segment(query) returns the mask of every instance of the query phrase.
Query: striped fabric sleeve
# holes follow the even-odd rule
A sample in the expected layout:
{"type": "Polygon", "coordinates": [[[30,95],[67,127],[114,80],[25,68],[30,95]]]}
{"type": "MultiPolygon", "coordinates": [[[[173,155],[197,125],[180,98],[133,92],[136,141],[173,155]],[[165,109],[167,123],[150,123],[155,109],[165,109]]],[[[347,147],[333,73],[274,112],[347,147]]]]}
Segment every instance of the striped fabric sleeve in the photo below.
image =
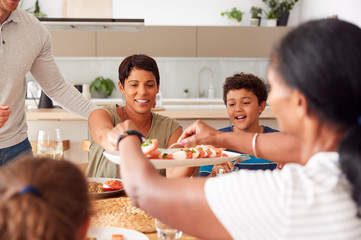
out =
{"type": "Polygon", "coordinates": [[[208,204],[218,219],[234,239],[295,239],[299,240],[308,239],[320,240],[343,239],[361,239],[361,219],[356,217],[357,207],[351,196],[351,187],[339,166],[337,153],[333,152],[315,154],[304,166],[289,163],[281,170],[252,171],[242,170],[218,177],[207,179],[204,190],[208,204]]]}
{"type": "Polygon", "coordinates": [[[205,187],[205,192],[207,200],[211,208],[217,217],[231,235],[233,239],[277,239],[283,228],[285,219],[282,207],[281,202],[278,198],[279,189],[272,175],[277,175],[279,171],[255,171],[242,170],[219,177],[207,179],[205,187]]]}

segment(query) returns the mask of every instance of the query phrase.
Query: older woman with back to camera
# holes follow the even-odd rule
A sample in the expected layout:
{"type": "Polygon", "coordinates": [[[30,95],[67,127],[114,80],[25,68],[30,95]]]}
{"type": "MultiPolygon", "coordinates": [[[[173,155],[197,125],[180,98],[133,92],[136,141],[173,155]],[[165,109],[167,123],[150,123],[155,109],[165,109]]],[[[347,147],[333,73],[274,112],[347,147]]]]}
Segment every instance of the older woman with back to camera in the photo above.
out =
{"type": "MultiPolygon", "coordinates": [[[[166,179],[158,175],[152,166],[140,150],[140,142],[138,136],[128,136],[117,142],[119,136],[124,130],[136,128],[130,120],[114,128],[109,136],[114,145],[118,144],[120,155],[124,161],[121,169],[126,191],[135,204],[162,221],[189,234],[202,238],[227,239],[361,239],[361,78],[361,29],[355,25],[339,20],[324,19],[310,22],[301,25],[285,36],[273,53],[268,71],[268,78],[271,88],[268,100],[279,121],[280,130],[299,139],[302,143],[300,159],[300,164],[286,164],[282,171],[254,171],[242,170],[216,178],[178,179],[166,179]]],[[[219,132],[203,123],[198,121],[184,131],[179,141],[187,139],[198,144],[212,144],[216,146],[236,149],[238,133],[219,132]]],[[[270,133],[260,136],[256,141],[256,151],[260,151],[276,142],[282,142],[285,149],[289,143],[284,133],[270,133]]]]}
{"type": "Polygon", "coordinates": [[[90,223],[90,202],[86,180],[80,170],[74,165],[67,161],[55,161],[51,159],[43,158],[35,158],[30,157],[24,157],[5,166],[0,169],[0,239],[9,240],[84,240],[90,223]]]}

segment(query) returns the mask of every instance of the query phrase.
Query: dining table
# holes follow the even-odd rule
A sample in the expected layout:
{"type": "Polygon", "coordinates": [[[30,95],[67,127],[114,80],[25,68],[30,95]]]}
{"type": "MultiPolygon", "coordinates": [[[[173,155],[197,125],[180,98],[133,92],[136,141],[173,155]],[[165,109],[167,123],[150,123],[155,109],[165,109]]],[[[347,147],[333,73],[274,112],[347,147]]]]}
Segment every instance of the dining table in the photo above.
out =
{"type": "MultiPolygon", "coordinates": [[[[111,195],[107,193],[89,193],[92,200],[93,214],[91,218],[90,227],[94,229],[98,227],[109,227],[133,230],[144,234],[148,239],[152,240],[159,239],[156,232],[155,223],[155,219],[140,208],[134,206],[124,190],[121,190],[111,195]]],[[[177,160],[158,160],[158,162],[152,162],[155,167],[160,169],[168,167],[191,166],[199,166],[210,163],[208,161],[220,163],[226,161],[230,161],[242,158],[241,154],[229,153],[225,156],[214,158],[193,159],[177,160]],[[171,163],[174,165],[169,165],[171,163]]],[[[184,240],[195,240],[199,238],[183,233],[179,239],[184,240]]],[[[118,164],[119,164],[119,155],[115,154],[114,156],[106,156],[110,160],[118,164]]],[[[88,163],[77,164],[81,171],[85,173],[88,163]]],[[[91,182],[94,181],[96,182],[108,180],[105,178],[87,178],[91,182]]]]}
{"type": "MultiPolygon", "coordinates": [[[[159,240],[155,227],[154,218],[139,208],[134,206],[124,190],[123,190],[111,195],[93,195],[90,194],[90,198],[92,203],[92,209],[93,213],[91,219],[90,227],[117,227],[134,230],[143,233],[150,240],[159,240]]],[[[183,233],[179,240],[198,240],[199,238],[183,233]]],[[[81,164],[76,164],[84,174],[89,163],[79,163],[81,164]]]]}
{"type": "MultiPolygon", "coordinates": [[[[93,214],[91,218],[91,222],[90,227],[117,227],[129,229],[141,232],[145,235],[151,240],[158,240],[157,232],[156,231],[154,222],[154,218],[146,213],[141,209],[134,206],[129,198],[124,191],[120,191],[120,192],[109,197],[91,197],[92,204],[93,208],[93,214]]],[[[198,238],[183,233],[179,240],[197,240],[198,238]]]]}

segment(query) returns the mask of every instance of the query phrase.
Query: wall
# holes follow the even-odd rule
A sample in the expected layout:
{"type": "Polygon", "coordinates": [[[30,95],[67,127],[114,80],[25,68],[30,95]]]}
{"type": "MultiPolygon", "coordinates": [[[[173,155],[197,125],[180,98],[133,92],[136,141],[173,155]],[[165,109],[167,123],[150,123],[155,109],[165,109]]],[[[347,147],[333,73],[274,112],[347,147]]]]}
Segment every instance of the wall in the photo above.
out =
{"type": "MultiPolygon", "coordinates": [[[[249,25],[250,17],[249,9],[253,6],[257,6],[264,7],[262,0],[201,0],[184,0],[180,1],[170,0],[113,0],[113,18],[145,18],[145,25],[162,25],[207,26],[215,26],[232,25],[232,22],[221,16],[220,12],[236,7],[246,13],[244,17],[243,25],[249,25]]],[[[358,13],[361,8],[361,0],[299,0],[290,14],[289,26],[295,26],[307,20],[318,18],[324,18],[336,14],[341,18],[353,22],[361,27],[361,15],[358,13]]],[[[50,17],[62,17],[63,0],[39,0],[41,11],[45,13],[50,17]]],[[[34,5],[35,0],[23,0],[23,8],[26,9],[34,5]]]]}
{"type": "Polygon", "coordinates": [[[294,21],[299,23],[304,22],[308,20],[320,18],[324,18],[333,15],[338,15],[339,18],[353,23],[361,27],[361,15],[359,12],[361,8],[361,0],[300,0],[297,7],[298,7],[299,14],[296,19],[293,19],[294,21]]]}
{"type": "MultiPolygon", "coordinates": [[[[206,91],[211,83],[215,90],[215,98],[222,98],[222,84],[226,77],[241,71],[252,73],[266,80],[266,72],[268,64],[268,59],[260,58],[168,58],[162,58],[154,58],[157,62],[160,72],[161,82],[160,86],[164,98],[183,98],[183,89],[190,89],[189,97],[194,99],[196,90],[196,84],[199,78],[201,91],[206,91]]],[[[72,83],[89,83],[98,76],[102,76],[111,78],[117,86],[118,76],[118,68],[120,63],[125,57],[108,57],[88,58],[84,57],[80,58],[57,57],[56,61],[66,80],[72,83]]],[[[121,96],[118,89],[111,94],[111,98],[120,98],[121,96]]],[[[28,73],[27,80],[33,80],[32,76],[28,73]]]]}
{"type": "MultiPolygon", "coordinates": [[[[113,0],[113,18],[145,18],[146,25],[231,25],[230,21],[220,16],[220,12],[236,6],[246,12],[244,25],[248,24],[249,15],[248,10],[251,6],[263,6],[262,0],[215,0],[211,1],[205,0],[192,1],[188,0],[179,1],[169,0],[134,0],[130,1],[120,0],[113,0]]],[[[161,75],[161,90],[165,98],[182,98],[184,89],[190,89],[190,97],[195,97],[196,85],[198,78],[203,92],[212,84],[216,91],[214,97],[221,98],[221,87],[225,77],[229,76],[236,72],[242,71],[252,73],[266,80],[267,59],[229,58],[157,58],[161,75]],[[203,67],[211,68],[212,72],[207,70],[200,72],[203,67]]],[[[289,25],[296,25],[307,20],[337,14],[341,18],[347,19],[361,25],[361,16],[356,11],[361,8],[361,0],[300,0],[291,13],[289,25]]],[[[76,83],[89,83],[96,77],[100,75],[113,79],[117,84],[117,69],[124,56],[117,58],[55,58],[61,71],[69,82],[76,83]]],[[[62,10],[63,0],[54,0],[50,1],[40,0],[41,11],[47,13],[49,17],[62,17],[62,10]]],[[[35,0],[25,0],[22,7],[26,9],[34,4],[35,0]]],[[[118,91],[114,91],[111,97],[116,98],[122,97],[118,91]]],[[[30,73],[27,80],[32,80],[30,73]]]]}

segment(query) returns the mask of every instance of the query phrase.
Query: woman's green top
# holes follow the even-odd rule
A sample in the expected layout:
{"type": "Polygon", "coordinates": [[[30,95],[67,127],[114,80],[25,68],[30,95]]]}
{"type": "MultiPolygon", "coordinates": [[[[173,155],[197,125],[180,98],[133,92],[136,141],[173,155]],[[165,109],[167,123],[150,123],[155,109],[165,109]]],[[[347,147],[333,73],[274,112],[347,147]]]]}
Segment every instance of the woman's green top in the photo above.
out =
{"type": "MultiPolygon", "coordinates": [[[[116,178],[120,178],[119,165],[115,164],[107,159],[103,154],[104,150],[101,146],[96,143],[91,136],[89,136],[90,142],[89,164],[86,173],[86,177],[99,177],[116,178]]],[[[158,148],[166,148],[170,137],[181,125],[174,119],[152,112],[152,121],[150,129],[146,137],[148,139],[158,139],[158,148]]],[[[114,127],[117,124],[123,122],[117,112],[117,105],[108,105],[101,108],[110,114],[112,121],[114,127]]],[[[165,175],[165,169],[159,172],[163,175],[165,175]]]]}

